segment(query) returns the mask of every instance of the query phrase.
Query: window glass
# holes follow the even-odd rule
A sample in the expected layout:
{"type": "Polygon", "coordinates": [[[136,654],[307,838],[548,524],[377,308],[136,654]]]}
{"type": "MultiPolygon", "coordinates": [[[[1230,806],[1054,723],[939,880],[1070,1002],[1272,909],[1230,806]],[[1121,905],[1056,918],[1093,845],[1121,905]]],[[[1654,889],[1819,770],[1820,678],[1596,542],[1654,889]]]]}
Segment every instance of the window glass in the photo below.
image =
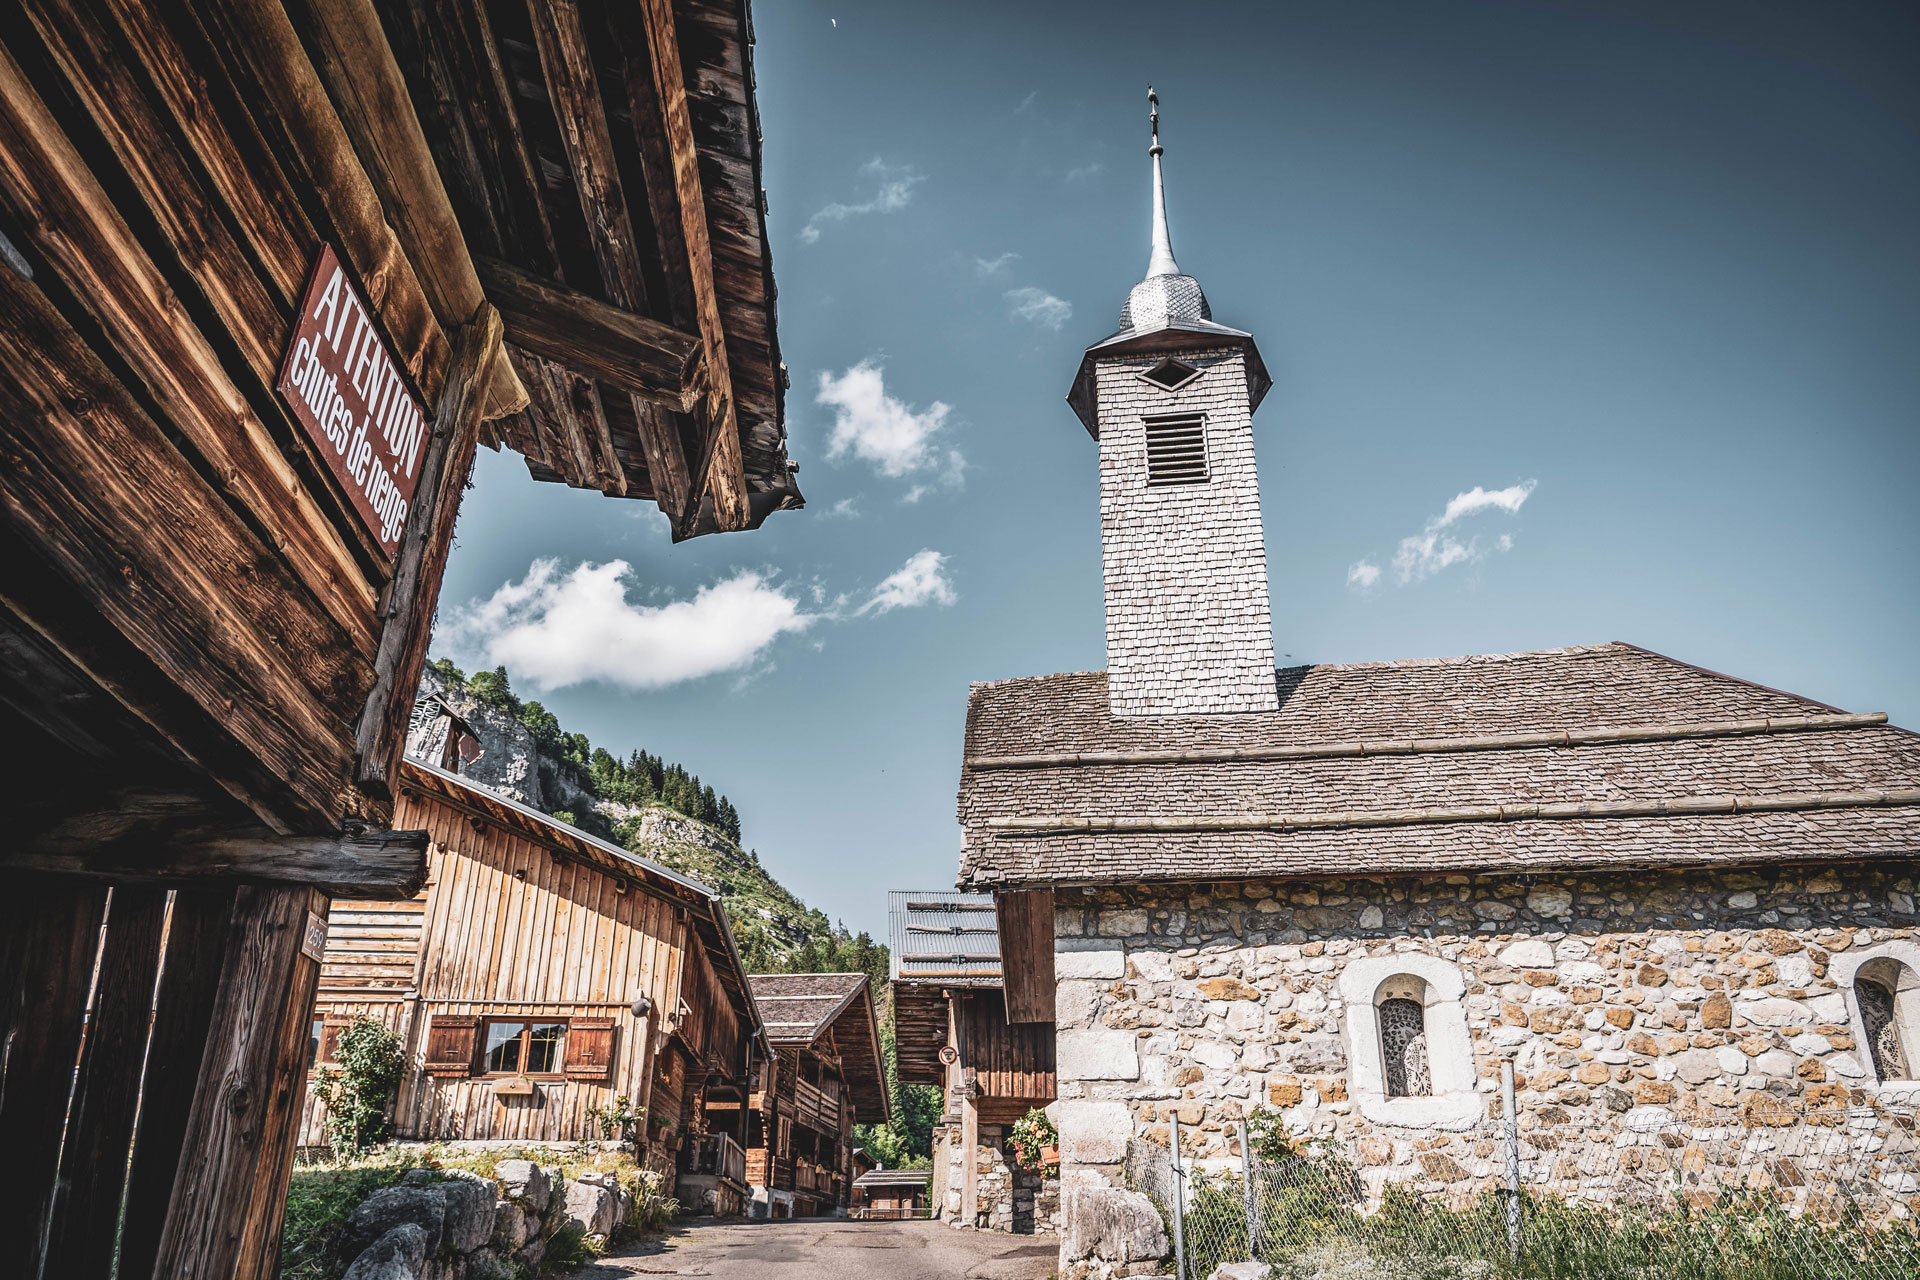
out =
{"type": "Polygon", "coordinates": [[[324,1020],[316,1018],[312,1020],[310,1028],[310,1039],[308,1067],[312,1068],[319,1060],[320,1050],[324,1033],[324,1020]]]}
{"type": "Polygon", "coordinates": [[[1423,1007],[1417,1000],[1398,997],[1383,1000],[1378,1007],[1387,1097],[1408,1097],[1429,1096],[1432,1091],[1428,1063],[1423,1007]]]}
{"type": "Polygon", "coordinates": [[[566,1023],[534,1023],[530,1029],[524,1070],[530,1073],[557,1073],[561,1068],[561,1050],[566,1023]]]}
{"type": "Polygon", "coordinates": [[[491,1022],[487,1024],[486,1059],[486,1071],[491,1072],[521,1072],[522,1033],[527,1025],[521,1022],[491,1022]]]}

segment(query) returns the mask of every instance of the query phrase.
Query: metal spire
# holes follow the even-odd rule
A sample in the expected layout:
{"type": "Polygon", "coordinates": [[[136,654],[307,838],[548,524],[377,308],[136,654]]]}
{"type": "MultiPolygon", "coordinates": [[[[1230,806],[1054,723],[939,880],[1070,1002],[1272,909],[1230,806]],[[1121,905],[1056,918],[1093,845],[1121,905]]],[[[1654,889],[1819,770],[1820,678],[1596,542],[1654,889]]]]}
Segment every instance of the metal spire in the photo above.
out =
{"type": "Polygon", "coordinates": [[[1149,150],[1153,165],[1153,212],[1152,251],[1147,273],[1148,278],[1163,275],[1180,275],[1181,271],[1173,256],[1168,229],[1161,159],[1163,152],[1158,136],[1158,97],[1150,84],[1148,95],[1150,110],[1151,144],[1149,150]]]}

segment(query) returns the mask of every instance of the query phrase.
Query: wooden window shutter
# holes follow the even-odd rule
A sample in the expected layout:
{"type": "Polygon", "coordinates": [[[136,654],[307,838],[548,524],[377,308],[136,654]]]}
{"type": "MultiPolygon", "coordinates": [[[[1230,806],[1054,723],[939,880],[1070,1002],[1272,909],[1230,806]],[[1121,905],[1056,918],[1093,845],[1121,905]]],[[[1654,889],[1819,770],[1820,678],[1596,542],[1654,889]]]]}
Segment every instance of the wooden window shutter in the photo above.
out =
{"type": "Polygon", "coordinates": [[[614,1019],[605,1017],[592,1018],[574,1018],[569,1021],[565,1043],[565,1074],[571,1078],[601,1079],[610,1075],[613,1063],[614,1019]]]}
{"type": "Polygon", "coordinates": [[[480,1019],[466,1015],[434,1015],[427,1035],[424,1067],[427,1074],[438,1076],[462,1076],[472,1074],[480,1019]]]}
{"type": "Polygon", "coordinates": [[[317,1064],[328,1064],[337,1061],[339,1041],[342,1031],[351,1023],[349,1018],[335,1016],[325,1016],[318,1054],[317,1064]]]}

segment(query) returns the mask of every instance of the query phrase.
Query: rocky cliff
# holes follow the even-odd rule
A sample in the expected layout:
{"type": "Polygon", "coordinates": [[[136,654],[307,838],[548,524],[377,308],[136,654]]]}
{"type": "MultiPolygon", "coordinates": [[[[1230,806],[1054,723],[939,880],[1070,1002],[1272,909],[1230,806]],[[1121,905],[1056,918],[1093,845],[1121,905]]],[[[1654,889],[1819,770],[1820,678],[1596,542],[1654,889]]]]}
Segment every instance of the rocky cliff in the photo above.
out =
{"type": "Polygon", "coordinates": [[[759,951],[776,960],[812,939],[826,940],[831,933],[825,916],[809,909],[721,830],[661,805],[632,806],[591,794],[573,763],[552,758],[541,751],[531,731],[512,713],[475,696],[471,689],[429,666],[423,676],[419,695],[441,697],[467,721],[480,745],[481,755],[462,769],[463,776],[502,795],[561,819],[720,890],[743,953],[759,951]]]}

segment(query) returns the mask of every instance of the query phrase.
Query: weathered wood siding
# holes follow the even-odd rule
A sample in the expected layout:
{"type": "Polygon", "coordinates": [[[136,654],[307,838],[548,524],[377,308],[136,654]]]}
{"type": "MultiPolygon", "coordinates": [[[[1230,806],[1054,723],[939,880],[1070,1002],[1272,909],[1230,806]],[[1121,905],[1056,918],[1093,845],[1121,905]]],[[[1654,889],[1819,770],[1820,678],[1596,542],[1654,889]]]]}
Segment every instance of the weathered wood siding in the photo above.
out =
{"type": "Polygon", "coordinates": [[[1028,1100],[1042,1106],[1056,1098],[1054,1025],[1050,1022],[1007,1023],[1001,991],[983,990],[956,996],[959,1067],[971,1071],[984,1098],[1028,1100]]]}
{"type": "MultiPolygon", "coordinates": [[[[586,1112],[624,1094],[638,1107],[647,1096],[649,1026],[686,998],[722,1041],[739,1037],[724,998],[707,998],[688,966],[689,925],[680,906],[639,888],[621,892],[613,876],[577,860],[563,861],[547,848],[429,798],[403,796],[396,807],[396,824],[428,830],[431,838],[428,886],[416,900],[390,903],[336,903],[338,924],[330,929],[326,974],[357,985],[390,989],[405,970],[414,1008],[403,1022],[410,1068],[395,1107],[395,1132],[410,1138],[566,1141],[598,1136],[586,1112]],[[497,1098],[488,1078],[428,1075],[422,1069],[426,1033],[438,1015],[538,1019],[605,1017],[614,1021],[614,1065],[608,1080],[538,1080],[533,1098],[497,1098]],[[636,1019],[628,1006],[642,994],[653,999],[655,1014],[636,1019]],[[414,938],[418,963],[394,949],[414,938]]],[[[684,1070],[675,1069],[674,1089],[654,1089],[653,1113],[679,1118],[684,1070]]],[[[368,991],[328,990],[328,1009],[347,1010],[368,991]]],[[[319,1108],[309,1100],[302,1142],[320,1143],[319,1108]]]]}

